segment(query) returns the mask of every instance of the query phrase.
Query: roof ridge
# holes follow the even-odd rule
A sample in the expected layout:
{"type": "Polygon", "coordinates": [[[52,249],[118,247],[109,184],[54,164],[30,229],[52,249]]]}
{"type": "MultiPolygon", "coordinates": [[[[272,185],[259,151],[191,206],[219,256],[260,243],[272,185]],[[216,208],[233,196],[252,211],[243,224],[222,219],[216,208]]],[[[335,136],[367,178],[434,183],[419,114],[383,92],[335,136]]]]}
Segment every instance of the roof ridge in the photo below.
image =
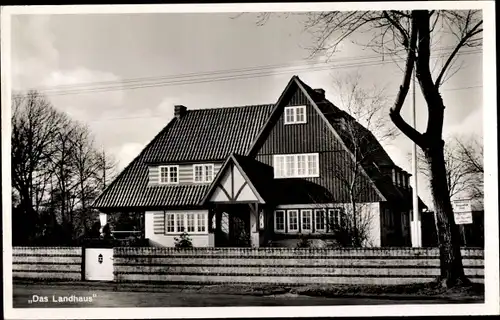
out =
{"type": "Polygon", "coordinates": [[[272,106],[276,103],[269,103],[265,104],[253,104],[237,106],[221,107],[204,108],[194,109],[190,109],[186,110],[189,112],[198,111],[203,111],[208,110],[206,111],[213,110],[232,109],[246,108],[253,107],[267,107],[272,106]]]}

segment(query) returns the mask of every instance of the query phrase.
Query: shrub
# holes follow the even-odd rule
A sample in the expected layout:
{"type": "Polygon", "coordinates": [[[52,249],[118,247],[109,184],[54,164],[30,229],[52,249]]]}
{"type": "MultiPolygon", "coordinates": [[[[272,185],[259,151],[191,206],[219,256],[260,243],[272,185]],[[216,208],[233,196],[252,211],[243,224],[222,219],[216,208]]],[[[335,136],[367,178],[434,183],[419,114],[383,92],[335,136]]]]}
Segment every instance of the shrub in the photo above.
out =
{"type": "Polygon", "coordinates": [[[175,242],[175,244],[174,244],[176,248],[189,248],[193,247],[192,243],[192,239],[189,237],[188,233],[185,232],[181,234],[179,238],[177,237],[174,238],[175,242]]]}
{"type": "Polygon", "coordinates": [[[309,248],[311,245],[311,243],[308,237],[303,235],[302,234],[299,238],[299,240],[296,246],[298,247],[296,248],[309,248]]]}

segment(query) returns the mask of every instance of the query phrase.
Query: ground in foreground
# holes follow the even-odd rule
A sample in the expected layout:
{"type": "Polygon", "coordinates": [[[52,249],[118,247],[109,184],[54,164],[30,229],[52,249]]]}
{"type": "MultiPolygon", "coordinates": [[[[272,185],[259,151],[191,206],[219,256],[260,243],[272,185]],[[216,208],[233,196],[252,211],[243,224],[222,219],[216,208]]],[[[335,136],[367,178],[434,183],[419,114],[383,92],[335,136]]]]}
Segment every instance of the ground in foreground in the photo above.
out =
{"type": "Polygon", "coordinates": [[[117,284],[81,283],[68,284],[32,283],[15,283],[13,289],[13,308],[20,308],[117,307],[190,307],[243,306],[303,306],[358,305],[406,304],[478,303],[483,303],[485,298],[478,294],[456,294],[452,296],[429,294],[429,288],[424,286],[409,286],[405,286],[406,294],[401,286],[384,287],[385,294],[381,294],[380,289],[372,288],[372,293],[362,293],[360,288],[352,286],[312,286],[291,288],[274,286],[262,286],[214,285],[210,286],[160,285],[117,284]]]}

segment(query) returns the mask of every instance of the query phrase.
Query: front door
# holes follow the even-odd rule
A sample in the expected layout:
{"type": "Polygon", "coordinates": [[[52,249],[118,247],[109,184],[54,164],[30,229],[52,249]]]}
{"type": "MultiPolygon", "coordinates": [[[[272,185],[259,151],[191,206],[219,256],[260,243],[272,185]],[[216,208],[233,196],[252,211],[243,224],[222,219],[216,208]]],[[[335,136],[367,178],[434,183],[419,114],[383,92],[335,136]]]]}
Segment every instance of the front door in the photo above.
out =
{"type": "Polygon", "coordinates": [[[217,208],[219,218],[216,224],[215,237],[215,247],[250,247],[250,214],[248,205],[236,204],[232,204],[224,206],[220,205],[217,208]]]}
{"type": "Polygon", "coordinates": [[[101,248],[85,248],[85,280],[102,281],[113,281],[114,277],[113,254],[113,248],[107,248],[105,249],[101,248]]]}

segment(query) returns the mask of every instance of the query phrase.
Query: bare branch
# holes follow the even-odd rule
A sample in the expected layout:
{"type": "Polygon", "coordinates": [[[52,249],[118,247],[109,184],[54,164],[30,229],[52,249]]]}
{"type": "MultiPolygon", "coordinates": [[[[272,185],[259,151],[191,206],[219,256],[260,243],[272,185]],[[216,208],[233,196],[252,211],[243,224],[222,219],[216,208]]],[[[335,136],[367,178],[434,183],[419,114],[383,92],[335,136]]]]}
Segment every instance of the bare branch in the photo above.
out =
{"type": "Polygon", "coordinates": [[[469,40],[470,39],[476,35],[482,33],[483,29],[480,29],[481,24],[482,26],[483,21],[481,20],[468,32],[466,34],[459,42],[454,49],[446,61],[437,78],[435,84],[436,87],[438,87],[443,83],[442,79],[448,68],[457,54],[461,48],[465,46],[469,40]]]}

